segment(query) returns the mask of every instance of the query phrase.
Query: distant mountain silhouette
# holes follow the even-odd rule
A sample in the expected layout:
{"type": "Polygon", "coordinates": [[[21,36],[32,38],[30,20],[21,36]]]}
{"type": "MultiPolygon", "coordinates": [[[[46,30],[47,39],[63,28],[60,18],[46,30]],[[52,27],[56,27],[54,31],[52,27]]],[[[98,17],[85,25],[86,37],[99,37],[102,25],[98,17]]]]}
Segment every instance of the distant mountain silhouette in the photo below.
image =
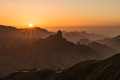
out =
{"type": "Polygon", "coordinates": [[[109,46],[108,46],[104,44],[93,41],[93,42],[87,39],[82,39],[77,43],[80,44],[84,44],[89,46],[90,47],[100,55],[104,58],[106,58],[116,54],[117,52],[118,54],[118,52],[109,46]]]}
{"type": "Polygon", "coordinates": [[[80,44],[85,44],[86,45],[92,42],[91,40],[87,39],[83,39],[85,38],[81,39],[79,39],[81,40],[77,42],[80,44]]]}
{"type": "Polygon", "coordinates": [[[119,52],[120,52],[120,35],[117,36],[112,38],[107,38],[97,41],[103,44],[105,44],[111,47],[119,52]]]}
{"type": "Polygon", "coordinates": [[[18,45],[11,47],[2,47],[0,50],[0,72],[1,70],[0,74],[3,75],[1,74],[5,75],[18,70],[26,69],[39,68],[43,69],[44,68],[66,68],[80,61],[82,61],[92,59],[99,59],[102,57],[97,53],[94,50],[88,46],[84,45],[77,45],[73,43],[68,41],[64,38],[63,39],[62,33],[63,32],[59,31],[54,35],[52,35],[48,37],[45,39],[40,39],[36,41],[30,42],[29,44],[29,41],[25,43],[22,43],[18,45]],[[8,67],[9,65],[9,69],[8,67]]]}
{"type": "Polygon", "coordinates": [[[19,44],[29,42],[27,41],[32,42],[41,38],[46,38],[50,35],[55,33],[54,32],[50,32],[45,29],[40,28],[36,27],[31,29],[24,28],[26,29],[18,29],[14,27],[8,26],[6,26],[0,25],[0,47],[4,46],[2,47],[10,46],[8,47],[14,46],[19,44]]]}
{"type": "Polygon", "coordinates": [[[92,60],[81,62],[67,69],[63,70],[51,70],[47,69],[41,70],[36,69],[34,70],[29,70],[17,72],[12,74],[5,78],[7,79],[4,80],[119,80],[120,78],[120,71],[119,67],[120,63],[120,54],[116,54],[118,55],[115,55],[111,57],[104,60],[92,60]]]}
{"type": "Polygon", "coordinates": [[[9,26],[6,26],[0,25],[0,37],[8,36],[12,35],[11,36],[14,34],[15,35],[14,33],[17,33],[17,28],[9,26]]]}
{"type": "Polygon", "coordinates": [[[88,39],[92,41],[94,41],[106,38],[107,37],[101,34],[88,33],[84,31],[80,32],[74,31],[72,32],[63,32],[63,36],[70,41],[76,43],[81,39],[88,39]]]}
{"type": "Polygon", "coordinates": [[[8,26],[0,25],[0,29],[1,31],[4,30],[17,30],[17,28],[10,26],[8,26]]]}
{"type": "MultiPolygon", "coordinates": [[[[0,37],[8,37],[17,38],[21,39],[21,38],[25,39],[36,38],[45,38],[49,36],[50,35],[56,34],[53,32],[51,32],[45,29],[37,27],[30,29],[26,28],[22,29],[18,29],[14,27],[8,26],[6,26],[0,25],[0,37]]],[[[106,38],[106,36],[100,34],[88,33],[84,31],[80,32],[75,31],[73,32],[67,32],[63,31],[63,37],[72,42],[76,43],[81,39],[91,39],[89,40],[93,41],[106,38]]]]}
{"type": "Polygon", "coordinates": [[[25,39],[30,38],[45,38],[54,33],[52,32],[50,32],[45,29],[44,29],[37,27],[31,29],[25,28],[21,29],[23,28],[19,29],[15,28],[16,27],[6,26],[0,25],[0,36],[6,37],[10,37],[23,38],[27,38],[25,39]]]}
{"type": "Polygon", "coordinates": [[[93,42],[86,44],[89,46],[93,49],[98,53],[99,53],[99,56],[100,54],[103,58],[107,58],[111,56],[116,54],[117,52],[117,51],[110,47],[106,45],[101,44],[97,42],[93,42]]]}

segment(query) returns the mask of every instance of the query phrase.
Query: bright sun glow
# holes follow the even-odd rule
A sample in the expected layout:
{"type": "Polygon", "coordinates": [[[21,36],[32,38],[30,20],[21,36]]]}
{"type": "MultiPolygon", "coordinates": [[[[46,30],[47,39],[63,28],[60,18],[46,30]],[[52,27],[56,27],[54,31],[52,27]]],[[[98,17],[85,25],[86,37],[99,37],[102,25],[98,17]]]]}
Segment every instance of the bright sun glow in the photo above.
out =
{"type": "Polygon", "coordinates": [[[33,24],[29,24],[29,27],[33,27],[33,24]]]}

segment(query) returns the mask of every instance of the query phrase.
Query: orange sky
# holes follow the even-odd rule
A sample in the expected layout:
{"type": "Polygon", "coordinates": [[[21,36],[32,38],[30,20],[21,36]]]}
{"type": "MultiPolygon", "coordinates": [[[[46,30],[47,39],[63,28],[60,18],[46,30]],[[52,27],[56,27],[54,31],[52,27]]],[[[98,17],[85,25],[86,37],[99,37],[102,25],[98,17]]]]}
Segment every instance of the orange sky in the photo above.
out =
{"type": "Polygon", "coordinates": [[[0,0],[0,11],[1,9],[0,16],[0,24],[3,25],[10,25],[20,27],[26,27],[31,23],[37,26],[51,27],[64,26],[109,26],[120,25],[120,0],[0,0]]]}

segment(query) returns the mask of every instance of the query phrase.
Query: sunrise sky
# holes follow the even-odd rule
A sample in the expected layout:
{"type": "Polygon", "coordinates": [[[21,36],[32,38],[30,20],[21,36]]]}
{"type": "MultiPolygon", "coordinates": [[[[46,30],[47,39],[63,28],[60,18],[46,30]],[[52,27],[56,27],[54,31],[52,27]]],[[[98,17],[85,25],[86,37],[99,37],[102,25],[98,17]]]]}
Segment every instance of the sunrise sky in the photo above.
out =
{"type": "Polygon", "coordinates": [[[32,24],[36,26],[54,27],[61,26],[99,26],[116,26],[120,25],[120,0],[0,0],[0,25],[8,25],[20,27],[26,27],[30,24],[32,24]]]}

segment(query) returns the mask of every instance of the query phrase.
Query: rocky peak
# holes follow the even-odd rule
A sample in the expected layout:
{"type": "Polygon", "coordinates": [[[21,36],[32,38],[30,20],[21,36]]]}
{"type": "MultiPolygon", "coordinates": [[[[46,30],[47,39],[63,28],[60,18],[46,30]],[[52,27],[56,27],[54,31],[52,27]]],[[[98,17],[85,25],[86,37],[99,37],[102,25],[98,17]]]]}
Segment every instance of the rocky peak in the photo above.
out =
{"type": "Polygon", "coordinates": [[[61,39],[62,37],[62,31],[60,30],[58,30],[56,34],[56,36],[60,37],[61,39]]]}
{"type": "Polygon", "coordinates": [[[58,39],[62,39],[63,38],[62,33],[62,31],[58,30],[56,34],[52,35],[51,35],[47,38],[58,39]]]}

